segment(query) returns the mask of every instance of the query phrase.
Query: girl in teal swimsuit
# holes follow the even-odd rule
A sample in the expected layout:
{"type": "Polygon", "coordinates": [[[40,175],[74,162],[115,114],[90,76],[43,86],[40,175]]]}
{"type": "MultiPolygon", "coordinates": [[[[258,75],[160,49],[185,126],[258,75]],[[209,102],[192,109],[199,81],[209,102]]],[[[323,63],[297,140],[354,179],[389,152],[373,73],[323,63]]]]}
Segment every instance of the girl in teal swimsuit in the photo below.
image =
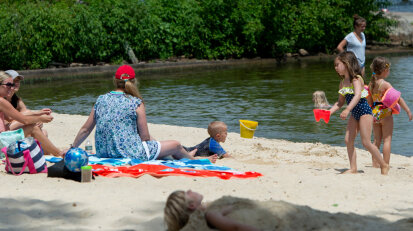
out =
{"type": "Polygon", "coordinates": [[[339,99],[330,110],[331,115],[332,114],[341,108],[346,101],[347,107],[340,115],[341,119],[345,120],[351,111],[351,114],[346,129],[345,140],[351,168],[343,173],[357,173],[356,153],[354,145],[354,142],[358,132],[360,131],[361,140],[363,145],[372,155],[379,162],[382,174],[386,175],[389,170],[389,165],[385,163],[378,149],[371,141],[371,137],[373,120],[372,111],[366,99],[368,93],[364,88],[364,82],[361,76],[361,70],[356,57],[352,52],[345,51],[339,54],[334,61],[336,71],[342,80],[339,86],[339,99]]]}

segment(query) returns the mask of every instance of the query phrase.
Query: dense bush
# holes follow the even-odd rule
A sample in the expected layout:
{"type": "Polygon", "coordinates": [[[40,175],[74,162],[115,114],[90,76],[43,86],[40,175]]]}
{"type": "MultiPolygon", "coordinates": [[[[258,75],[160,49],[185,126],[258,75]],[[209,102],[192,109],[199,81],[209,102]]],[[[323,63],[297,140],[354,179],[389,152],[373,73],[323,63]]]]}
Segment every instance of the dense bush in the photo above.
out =
{"type": "Polygon", "coordinates": [[[279,57],[288,52],[296,52],[300,47],[312,52],[332,52],[336,46],[352,29],[352,16],[356,13],[366,18],[368,22],[366,32],[368,40],[386,40],[391,22],[378,13],[379,8],[386,5],[389,1],[363,0],[190,0],[85,0],[81,1],[69,0],[3,0],[0,4],[0,48],[3,52],[0,58],[0,69],[20,69],[45,68],[52,62],[70,63],[75,62],[94,63],[102,61],[116,63],[128,58],[124,48],[127,42],[140,60],[165,59],[174,56],[181,56],[211,59],[254,57],[279,57]]]}

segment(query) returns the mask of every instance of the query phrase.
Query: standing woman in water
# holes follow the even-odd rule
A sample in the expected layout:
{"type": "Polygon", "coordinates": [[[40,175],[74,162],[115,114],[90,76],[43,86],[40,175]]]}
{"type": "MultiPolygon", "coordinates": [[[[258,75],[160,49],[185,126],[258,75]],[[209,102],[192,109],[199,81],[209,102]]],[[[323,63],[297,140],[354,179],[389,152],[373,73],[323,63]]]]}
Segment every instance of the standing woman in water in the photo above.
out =
{"type": "Polygon", "coordinates": [[[366,20],[356,14],[352,17],[354,18],[353,23],[354,31],[350,33],[338,44],[337,49],[340,53],[346,50],[346,51],[350,51],[354,53],[357,58],[359,64],[361,68],[362,74],[363,77],[365,73],[365,57],[366,39],[364,33],[363,33],[366,27],[366,20]]]}

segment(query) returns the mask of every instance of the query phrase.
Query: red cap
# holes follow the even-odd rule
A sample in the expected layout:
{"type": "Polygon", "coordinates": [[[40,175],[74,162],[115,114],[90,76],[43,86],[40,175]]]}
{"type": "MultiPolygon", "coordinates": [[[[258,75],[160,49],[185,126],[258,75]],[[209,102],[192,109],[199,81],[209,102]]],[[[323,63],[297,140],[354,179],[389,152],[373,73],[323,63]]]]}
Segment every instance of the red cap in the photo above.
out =
{"type": "Polygon", "coordinates": [[[131,66],[127,65],[121,65],[117,70],[115,76],[116,79],[133,79],[135,78],[135,74],[134,70],[131,66]]]}

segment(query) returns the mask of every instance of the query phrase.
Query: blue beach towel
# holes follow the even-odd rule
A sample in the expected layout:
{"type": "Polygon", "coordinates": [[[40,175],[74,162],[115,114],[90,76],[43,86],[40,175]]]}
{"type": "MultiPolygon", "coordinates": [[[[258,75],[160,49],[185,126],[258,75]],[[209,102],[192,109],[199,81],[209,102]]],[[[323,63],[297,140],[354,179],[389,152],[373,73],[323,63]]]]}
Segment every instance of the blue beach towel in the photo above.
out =
{"type": "MultiPolygon", "coordinates": [[[[96,164],[116,166],[137,165],[142,163],[146,164],[157,165],[162,165],[175,168],[188,168],[200,170],[206,170],[229,171],[234,171],[234,169],[224,166],[218,166],[212,163],[207,159],[200,159],[192,160],[188,159],[174,160],[155,160],[143,162],[143,161],[137,159],[121,158],[100,158],[93,156],[89,156],[89,164],[96,164]]],[[[60,162],[63,158],[50,156],[45,156],[46,161],[53,163],[60,162]]]]}

